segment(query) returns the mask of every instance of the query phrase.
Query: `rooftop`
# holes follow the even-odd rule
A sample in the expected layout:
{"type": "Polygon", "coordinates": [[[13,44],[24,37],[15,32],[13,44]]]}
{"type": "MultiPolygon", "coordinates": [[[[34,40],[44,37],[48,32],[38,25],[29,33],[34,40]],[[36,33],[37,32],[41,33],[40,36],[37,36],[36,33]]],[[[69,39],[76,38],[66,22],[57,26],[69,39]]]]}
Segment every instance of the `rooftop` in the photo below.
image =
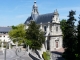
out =
{"type": "Polygon", "coordinates": [[[9,32],[12,28],[13,27],[0,27],[0,32],[9,32]]]}

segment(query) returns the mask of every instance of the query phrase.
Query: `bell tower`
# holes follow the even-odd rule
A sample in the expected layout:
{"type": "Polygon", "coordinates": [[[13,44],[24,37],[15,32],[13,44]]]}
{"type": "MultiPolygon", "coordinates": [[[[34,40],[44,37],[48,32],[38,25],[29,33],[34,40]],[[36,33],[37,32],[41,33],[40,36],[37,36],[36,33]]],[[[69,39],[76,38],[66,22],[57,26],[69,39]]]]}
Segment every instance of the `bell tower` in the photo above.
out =
{"type": "Polygon", "coordinates": [[[59,18],[59,14],[57,10],[58,9],[56,9],[53,14],[52,21],[52,23],[60,23],[59,18]]]}
{"type": "Polygon", "coordinates": [[[38,6],[36,5],[36,1],[34,1],[34,4],[33,4],[31,16],[34,21],[35,21],[39,14],[38,11],[38,6]]]}

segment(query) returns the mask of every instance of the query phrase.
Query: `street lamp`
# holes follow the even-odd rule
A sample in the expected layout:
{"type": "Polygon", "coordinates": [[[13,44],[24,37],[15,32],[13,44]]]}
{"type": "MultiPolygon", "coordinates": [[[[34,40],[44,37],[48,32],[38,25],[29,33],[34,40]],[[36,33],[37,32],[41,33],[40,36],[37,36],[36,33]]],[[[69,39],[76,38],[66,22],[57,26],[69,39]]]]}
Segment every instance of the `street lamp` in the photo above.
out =
{"type": "Polygon", "coordinates": [[[6,52],[8,44],[9,46],[9,50],[10,48],[10,42],[12,41],[5,42],[7,43],[7,44],[5,48],[4,49],[4,60],[6,60],[6,52]]]}

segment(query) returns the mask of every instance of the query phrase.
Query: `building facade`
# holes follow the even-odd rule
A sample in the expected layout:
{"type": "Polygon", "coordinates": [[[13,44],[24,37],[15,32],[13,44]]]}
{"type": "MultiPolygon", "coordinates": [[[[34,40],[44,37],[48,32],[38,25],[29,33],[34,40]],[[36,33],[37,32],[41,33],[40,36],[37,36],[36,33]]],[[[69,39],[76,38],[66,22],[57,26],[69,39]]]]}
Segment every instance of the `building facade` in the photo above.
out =
{"type": "Polygon", "coordinates": [[[0,41],[5,42],[11,41],[10,40],[8,33],[12,28],[10,27],[0,27],[0,41]]]}
{"type": "Polygon", "coordinates": [[[5,45],[6,45],[7,42],[7,47],[8,45],[10,50],[11,46],[11,45],[15,45],[11,39],[10,40],[8,32],[13,28],[11,27],[0,27],[0,49],[3,50],[5,45]]]}
{"type": "Polygon", "coordinates": [[[38,5],[37,7],[36,2],[34,2],[34,4],[32,8],[31,16],[27,18],[26,22],[25,20],[26,30],[28,28],[28,24],[29,24],[31,20],[35,21],[36,23],[40,25],[40,29],[45,32],[45,41],[44,48],[47,50],[54,51],[63,47],[62,44],[63,46],[63,41],[62,32],[60,26],[59,14],[57,10],[56,9],[53,13],[49,13],[40,15],[38,11],[38,5]]]}

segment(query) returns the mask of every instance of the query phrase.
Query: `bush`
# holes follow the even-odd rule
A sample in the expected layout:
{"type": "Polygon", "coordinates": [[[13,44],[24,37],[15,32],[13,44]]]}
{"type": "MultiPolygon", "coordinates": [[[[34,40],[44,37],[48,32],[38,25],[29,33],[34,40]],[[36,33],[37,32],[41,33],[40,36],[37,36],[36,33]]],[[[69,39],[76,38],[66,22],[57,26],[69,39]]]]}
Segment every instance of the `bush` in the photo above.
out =
{"type": "Polygon", "coordinates": [[[47,55],[47,53],[45,52],[43,52],[42,57],[45,59],[43,60],[48,60],[47,55]]]}
{"type": "Polygon", "coordinates": [[[46,52],[43,52],[42,56],[44,59],[45,60],[51,60],[49,59],[50,55],[46,52]]]}

